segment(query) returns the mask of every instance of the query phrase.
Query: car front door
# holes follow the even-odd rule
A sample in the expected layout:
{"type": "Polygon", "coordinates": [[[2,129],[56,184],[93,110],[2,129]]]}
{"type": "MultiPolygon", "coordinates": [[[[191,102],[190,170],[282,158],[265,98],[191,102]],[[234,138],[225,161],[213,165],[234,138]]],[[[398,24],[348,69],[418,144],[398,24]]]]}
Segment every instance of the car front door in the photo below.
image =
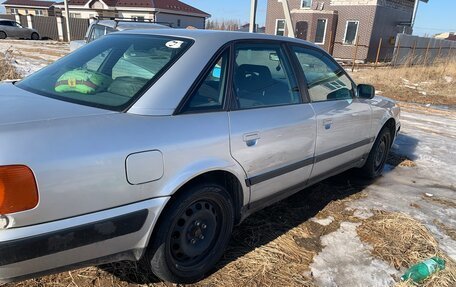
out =
{"type": "Polygon", "coordinates": [[[305,76],[310,99],[317,118],[317,138],[315,154],[315,164],[311,176],[313,183],[329,176],[336,174],[343,170],[358,165],[369,152],[369,148],[374,139],[371,137],[372,111],[368,102],[357,97],[355,85],[343,69],[327,54],[314,48],[293,45],[292,50],[301,66],[305,76]]]}
{"type": "Polygon", "coordinates": [[[30,36],[27,29],[23,28],[19,23],[12,21],[11,24],[11,28],[12,34],[15,34],[11,36],[21,38],[26,38],[30,37],[30,36]]]}
{"type": "Polygon", "coordinates": [[[312,168],[316,133],[315,115],[310,104],[304,102],[299,90],[295,75],[284,48],[281,44],[273,42],[269,43],[243,43],[235,44],[235,53],[232,91],[233,95],[233,109],[229,112],[231,153],[233,157],[245,170],[247,177],[246,183],[251,189],[251,197],[250,202],[267,201],[272,194],[277,199],[277,192],[300,185],[307,182],[312,168]]]}

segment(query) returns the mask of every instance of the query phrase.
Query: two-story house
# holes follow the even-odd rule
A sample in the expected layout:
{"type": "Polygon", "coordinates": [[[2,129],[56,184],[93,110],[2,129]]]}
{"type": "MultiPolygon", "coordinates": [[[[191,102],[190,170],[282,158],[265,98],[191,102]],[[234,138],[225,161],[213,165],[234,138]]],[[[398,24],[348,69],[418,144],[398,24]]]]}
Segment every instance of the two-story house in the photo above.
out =
{"type": "MultiPolygon", "coordinates": [[[[158,22],[164,22],[172,24],[173,27],[186,27],[190,26],[202,29],[205,29],[205,21],[211,15],[181,1],[175,0],[69,0],[68,2],[70,13],[70,17],[77,18],[90,18],[98,16],[107,17],[118,17],[134,19],[142,21],[146,19],[158,22]]],[[[63,3],[59,3],[55,5],[64,15],[65,7],[63,3]]]]}
{"type": "MultiPolygon", "coordinates": [[[[359,38],[356,60],[370,61],[375,59],[381,37],[383,41],[380,57],[384,59],[391,56],[397,34],[402,32],[411,33],[410,25],[413,14],[415,0],[288,0],[291,16],[296,37],[313,42],[330,52],[335,58],[344,59],[349,59],[353,58],[356,43],[359,38]]],[[[289,28],[286,24],[285,17],[281,0],[268,0],[266,27],[266,34],[286,35],[289,28]]]]}
{"type": "Polygon", "coordinates": [[[51,1],[26,0],[25,0],[7,0],[1,4],[4,5],[6,14],[11,14],[30,15],[39,16],[54,16],[54,6],[55,2],[51,1]]]}

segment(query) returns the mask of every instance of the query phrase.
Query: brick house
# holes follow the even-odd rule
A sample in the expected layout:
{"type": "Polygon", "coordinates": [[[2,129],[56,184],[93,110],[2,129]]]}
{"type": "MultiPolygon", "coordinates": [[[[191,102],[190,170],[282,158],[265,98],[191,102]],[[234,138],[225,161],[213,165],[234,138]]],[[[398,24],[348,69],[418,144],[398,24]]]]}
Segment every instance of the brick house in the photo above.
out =
{"type": "Polygon", "coordinates": [[[54,6],[55,2],[51,1],[26,0],[25,0],[8,0],[2,3],[5,8],[5,12],[8,14],[32,15],[37,16],[54,16],[54,6]]]}
{"type": "MultiPolygon", "coordinates": [[[[380,59],[387,59],[391,57],[394,46],[396,35],[403,32],[411,33],[410,24],[413,13],[415,0],[288,0],[296,37],[304,39],[315,43],[331,53],[335,58],[344,59],[351,59],[354,54],[354,46],[359,35],[357,60],[366,61],[375,60],[380,38],[383,39],[382,49],[380,59]]],[[[281,0],[268,0],[266,24],[266,34],[287,35],[287,28],[281,0]]]]}
{"type": "MultiPolygon", "coordinates": [[[[110,17],[120,17],[140,20],[149,19],[158,22],[164,22],[172,24],[175,27],[184,27],[192,26],[197,28],[204,29],[206,19],[211,16],[207,13],[187,4],[177,0],[69,0],[68,2],[70,13],[70,17],[77,18],[89,18],[97,16],[110,17]]],[[[63,3],[58,3],[55,5],[63,14],[65,9],[63,3]]]]}

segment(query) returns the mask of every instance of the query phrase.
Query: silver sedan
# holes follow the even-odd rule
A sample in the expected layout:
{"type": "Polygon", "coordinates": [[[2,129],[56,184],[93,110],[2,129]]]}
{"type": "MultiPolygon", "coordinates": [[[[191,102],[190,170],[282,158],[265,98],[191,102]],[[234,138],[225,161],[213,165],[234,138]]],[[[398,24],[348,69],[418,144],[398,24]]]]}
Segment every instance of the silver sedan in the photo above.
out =
{"type": "Polygon", "coordinates": [[[399,109],[392,100],[376,96],[373,86],[355,84],[343,68],[324,51],[312,44],[297,39],[245,33],[166,29],[162,30],[136,30],[114,33],[95,41],[21,81],[0,85],[0,282],[16,281],[78,266],[123,260],[141,260],[161,279],[177,283],[197,281],[210,271],[223,254],[233,227],[254,212],[326,178],[352,168],[358,168],[362,176],[373,178],[381,174],[390,148],[400,128],[399,109]]]}
{"type": "Polygon", "coordinates": [[[0,19],[0,39],[4,39],[8,37],[17,38],[30,39],[35,40],[39,40],[40,38],[39,33],[34,29],[27,28],[16,22],[8,19],[0,19]]]}

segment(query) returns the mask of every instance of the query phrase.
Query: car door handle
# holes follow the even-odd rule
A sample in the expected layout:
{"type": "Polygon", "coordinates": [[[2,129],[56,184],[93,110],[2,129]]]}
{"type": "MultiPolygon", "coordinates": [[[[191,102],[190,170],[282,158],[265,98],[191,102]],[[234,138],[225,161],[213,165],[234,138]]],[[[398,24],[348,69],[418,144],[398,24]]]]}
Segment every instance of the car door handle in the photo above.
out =
{"type": "Polygon", "coordinates": [[[260,136],[258,132],[254,132],[250,133],[247,133],[243,135],[243,140],[246,144],[248,147],[255,146],[260,138],[260,136]]]}
{"type": "Polygon", "coordinates": [[[323,125],[327,131],[329,129],[332,127],[333,121],[332,119],[326,119],[324,120],[323,121],[323,125]]]}

